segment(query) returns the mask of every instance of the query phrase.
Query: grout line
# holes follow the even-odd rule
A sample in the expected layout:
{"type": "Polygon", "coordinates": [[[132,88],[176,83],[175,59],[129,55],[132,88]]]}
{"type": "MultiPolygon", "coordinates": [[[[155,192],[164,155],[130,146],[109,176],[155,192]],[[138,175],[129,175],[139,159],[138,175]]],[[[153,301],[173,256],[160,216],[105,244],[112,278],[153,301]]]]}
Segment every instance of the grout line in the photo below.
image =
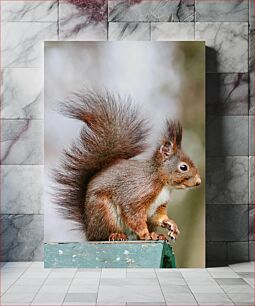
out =
{"type": "Polygon", "coordinates": [[[41,285],[34,295],[33,299],[32,300],[29,304],[32,305],[32,304],[36,297],[39,292],[45,283],[52,271],[52,269],[49,269],[50,271],[43,282],[42,283],[41,285]]]}
{"type": "MultiPolygon", "coordinates": [[[[155,269],[153,269],[155,274],[156,274],[156,276],[160,289],[161,292],[164,299],[166,306],[167,304],[167,300],[166,302],[165,296],[161,287],[161,285],[157,274],[155,269]]],[[[178,269],[175,270],[180,271],[178,269]]]]}
{"type": "MultiPolygon", "coordinates": [[[[1,301],[3,296],[3,295],[7,293],[11,288],[21,277],[31,266],[32,265],[32,261],[30,264],[19,276],[8,288],[2,295],[1,293],[1,301]]],[[[4,278],[4,276],[2,280],[2,274],[1,276],[1,282],[4,278]]]]}
{"type": "Polygon", "coordinates": [[[98,302],[98,297],[101,281],[102,271],[102,267],[100,270],[100,272],[99,281],[97,291],[96,297],[96,301],[95,303],[97,306],[98,302]]]}
{"type": "Polygon", "coordinates": [[[197,303],[197,305],[202,305],[200,304],[199,303],[197,299],[196,299],[195,295],[191,289],[184,276],[181,271],[180,272],[182,276],[184,281],[188,287],[195,300],[197,303]]]}
{"type": "Polygon", "coordinates": [[[65,294],[62,304],[65,302],[65,299],[68,292],[71,286],[76,275],[78,271],[78,268],[76,268],[76,270],[74,274],[68,287],[65,294]]]}

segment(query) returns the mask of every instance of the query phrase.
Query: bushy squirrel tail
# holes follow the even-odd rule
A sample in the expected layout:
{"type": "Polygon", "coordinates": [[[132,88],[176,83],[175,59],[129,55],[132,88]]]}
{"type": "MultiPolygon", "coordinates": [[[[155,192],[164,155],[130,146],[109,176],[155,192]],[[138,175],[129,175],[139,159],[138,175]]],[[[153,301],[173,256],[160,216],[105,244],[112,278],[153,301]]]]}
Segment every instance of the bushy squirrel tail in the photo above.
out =
{"type": "Polygon", "coordinates": [[[136,107],[130,103],[129,99],[124,100],[107,92],[101,95],[94,92],[89,92],[85,94],[81,93],[74,93],[67,101],[60,104],[60,112],[68,117],[80,120],[86,124],[81,130],[79,139],[74,142],[70,148],[64,151],[61,165],[59,169],[55,170],[54,175],[57,185],[54,197],[59,210],[66,218],[77,222],[84,231],[86,221],[84,217],[86,192],[88,183],[96,173],[110,165],[115,161],[119,159],[129,159],[143,152],[146,147],[145,141],[148,131],[145,121],[139,117],[138,111],[136,107]]]}

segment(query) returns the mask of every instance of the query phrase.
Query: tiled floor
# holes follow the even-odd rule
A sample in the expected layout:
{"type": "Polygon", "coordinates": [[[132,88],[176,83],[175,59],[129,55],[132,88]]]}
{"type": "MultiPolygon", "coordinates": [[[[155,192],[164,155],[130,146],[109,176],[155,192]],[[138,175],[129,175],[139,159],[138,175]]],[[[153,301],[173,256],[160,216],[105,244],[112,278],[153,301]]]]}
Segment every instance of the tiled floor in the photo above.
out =
{"type": "Polygon", "coordinates": [[[42,262],[10,262],[1,264],[1,305],[101,305],[224,305],[254,305],[254,262],[235,264],[228,267],[201,269],[104,269],[100,270],[90,269],[44,269],[42,262]]]}

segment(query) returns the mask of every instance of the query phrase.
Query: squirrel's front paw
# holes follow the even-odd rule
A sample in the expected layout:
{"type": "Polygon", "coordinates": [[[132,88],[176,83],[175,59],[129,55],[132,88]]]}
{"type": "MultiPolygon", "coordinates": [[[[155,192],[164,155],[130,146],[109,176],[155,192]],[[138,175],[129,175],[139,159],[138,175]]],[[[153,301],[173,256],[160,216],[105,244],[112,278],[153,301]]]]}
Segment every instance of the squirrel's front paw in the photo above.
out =
{"type": "Polygon", "coordinates": [[[170,238],[175,240],[180,233],[179,229],[178,229],[177,225],[173,220],[167,219],[162,221],[161,227],[165,228],[169,230],[168,235],[170,238]]]}
{"type": "Polygon", "coordinates": [[[155,233],[156,232],[150,232],[152,233],[148,233],[144,238],[144,240],[151,240],[155,241],[162,240],[166,240],[166,237],[164,235],[155,233]]]}

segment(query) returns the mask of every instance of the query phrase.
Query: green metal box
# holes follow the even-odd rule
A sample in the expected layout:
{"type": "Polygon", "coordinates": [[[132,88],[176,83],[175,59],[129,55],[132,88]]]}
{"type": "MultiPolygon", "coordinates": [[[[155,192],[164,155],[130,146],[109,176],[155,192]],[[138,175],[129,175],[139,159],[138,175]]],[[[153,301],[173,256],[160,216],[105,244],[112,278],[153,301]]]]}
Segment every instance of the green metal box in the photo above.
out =
{"type": "Polygon", "coordinates": [[[176,268],[174,253],[170,244],[164,241],[136,241],[110,242],[106,241],[104,242],[72,243],[55,243],[45,244],[44,257],[44,264],[45,268],[176,268]]]}

